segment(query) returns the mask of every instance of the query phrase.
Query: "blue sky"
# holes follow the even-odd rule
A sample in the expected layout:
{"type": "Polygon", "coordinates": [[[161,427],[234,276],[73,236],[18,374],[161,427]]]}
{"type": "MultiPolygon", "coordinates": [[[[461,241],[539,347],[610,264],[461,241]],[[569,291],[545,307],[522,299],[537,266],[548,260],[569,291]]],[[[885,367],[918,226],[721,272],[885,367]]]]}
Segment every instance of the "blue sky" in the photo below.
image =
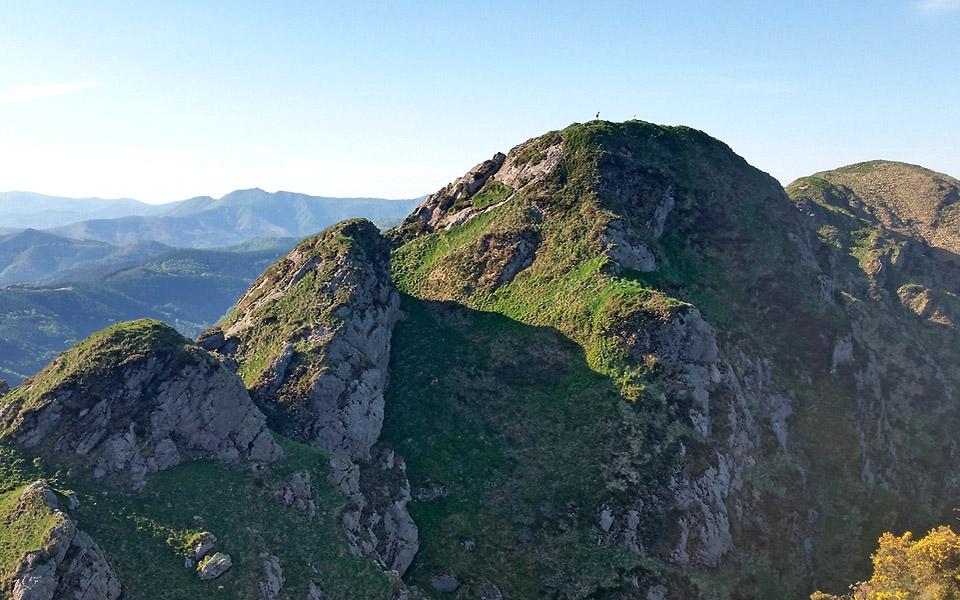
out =
{"type": "Polygon", "coordinates": [[[256,186],[330,196],[412,197],[435,191],[479,162],[533,136],[594,117],[695,126],[726,142],[749,162],[786,183],[799,176],[877,157],[907,161],[960,177],[960,0],[845,2],[534,2],[262,2],[16,2],[0,0],[0,191],[25,190],[68,196],[131,197],[153,203],[256,186]]]}

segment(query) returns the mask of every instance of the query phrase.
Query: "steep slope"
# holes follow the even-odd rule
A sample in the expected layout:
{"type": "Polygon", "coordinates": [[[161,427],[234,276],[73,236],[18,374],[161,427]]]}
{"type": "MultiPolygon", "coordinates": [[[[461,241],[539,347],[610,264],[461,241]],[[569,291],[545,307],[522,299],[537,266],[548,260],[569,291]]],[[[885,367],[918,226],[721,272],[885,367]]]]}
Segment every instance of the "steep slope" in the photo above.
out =
{"type": "MultiPolygon", "coordinates": [[[[848,317],[831,357],[831,374],[841,396],[849,399],[841,418],[832,414],[830,427],[845,448],[852,461],[841,477],[835,477],[836,494],[854,494],[869,501],[837,517],[876,531],[926,530],[952,521],[960,477],[957,466],[956,397],[960,376],[949,366],[956,363],[958,343],[956,324],[959,256],[952,251],[958,238],[954,220],[957,180],[913,165],[874,161],[802,178],[787,188],[799,208],[810,236],[820,242],[809,259],[819,272],[819,290],[824,302],[835,304],[848,317]]],[[[839,540],[832,553],[857,553],[865,561],[875,544],[850,545],[839,540]]],[[[838,582],[823,590],[841,593],[845,587],[838,582]]],[[[866,571],[846,580],[866,579],[866,571]]],[[[827,415],[819,416],[821,426],[827,415]]]]}
{"type": "Polygon", "coordinates": [[[331,198],[284,192],[269,193],[259,189],[235,191],[219,199],[200,197],[184,201],[171,208],[169,212],[154,216],[131,216],[114,219],[88,220],[53,229],[54,233],[74,238],[96,240],[120,245],[140,240],[151,240],[178,247],[211,248],[238,244],[257,237],[294,237],[302,239],[346,218],[365,217],[385,227],[399,222],[419,200],[392,200],[368,198],[331,198]]]}
{"type": "Polygon", "coordinates": [[[245,598],[383,598],[404,587],[369,561],[354,557],[340,523],[354,506],[342,489],[343,471],[331,465],[331,456],[274,435],[266,429],[266,419],[251,401],[239,378],[214,357],[161,323],[146,320],[120,324],[95,334],[60,357],[45,370],[5,396],[0,416],[0,508],[8,525],[0,536],[0,581],[17,598],[73,598],[75,592],[91,600],[116,598],[121,585],[124,598],[181,599],[202,597],[245,598]],[[24,485],[43,478],[51,484],[24,485]]]}
{"type": "Polygon", "coordinates": [[[116,473],[126,473],[137,488],[145,485],[147,475],[201,457],[229,463],[241,460],[272,462],[283,454],[267,430],[265,418],[248,398],[240,381],[212,357],[160,322],[146,320],[117,324],[94,335],[64,353],[39,374],[4,397],[5,406],[0,414],[0,429],[11,434],[19,445],[56,457],[59,465],[92,472],[94,479],[116,473]]]}
{"type": "Polygon", "coordinates": [[[399,297],[389,275],[389,246],[372,223],[359,219],[343,222],[302,243],[266,271],[241,298],[232,312],[215,328],[204,333],[197,343],[233,363],[277,431],[298,441],[343,457],[333,463],[342,473],[339,483],[355,504],[356,512],[345,516],[344,526],[357,552],[376,555],[386,568],[404,573],[417,550],[417,531],[405,508],[409,495],[404,462],[389,449],[375,446],[382,428],[386,379],[392,331],[398,316],[399,297]]]}
{"type": "MultiPolygon", "coordinates": [[[[956,418],[939,361],[917,358],[926,342],[942,345],[954,336],[909,341],[895,373],[916,368],[904,385],[916,387],[916,395],[882,385],[901,405],[920,400],[937,416],[911,415],[912,451],[876,441],[863,426],[864,402],[880,407],[886,398],[868,399],[872,382],[895,362],[862,364],[858,332],[900,325],[906,314],[859,314],[868,285],[846,292],[860,301],[848,305],[838,302],[845,280],[817,258],[831,249],[775,181],[746,164],[723,144],[695,130],[631,122],[616,124],[597,121],[541,136],[493,158],[428,199],[392,232],[394,278],[427,332],[439,327],[459,350],[440,350],[453,358],[447,373],[433,351],[399,328],[385,423],[385,438],[408,458],[424,548],[410,572],[426,589],[441,574],[455,574],[467,590],[493,583],[508,596],[550,592],[562,597],[693,597],[806,597],[816,586],[855,580],[876,537],[894,521],[919,525],[939,516],[956,490],[955,467],[929,458],[945,451],[932,440],[953,440],[955,434],[930,421],[956,418]],[[495,398],[499,373],[541,369],[545,359],[534,349],[473,327],[470,316],[442,318],[416,306],[425,301],[451,301],[473,310],[499,313],[526,325],[553,327],[583,348],[585,365],[609,378],[619,398],[610,404],[594,397],[590,425],[617,443],[580,446],[576,434],[552,447],[555,456],[570,456],[563,468],[591,473],[587,489],[539,487],[523,468],[472,477],[469,461],[432,459],[449,442],[447,414],[483,427],[468,430],[494,456],[548,460],[543,446],[525,441],[549,437],[551,418],[526,416],[517,435],[491,434],[513,420],[470,398],[495,398]],[[464,546],[431,553],[429,539],[475,541],[486,532],[468,517],[466,495],[480,492],[490,499],[488,508],[515,540],[498,558],[477,558],[464,546]],[[910,485],[870,486],[860,474],[895,461],[903,471],[926,454],[910,485]],[[580,576],[564,577],[572,552],[587,539],[605,549],[608,564],[579,557],[573,563],[599,565],[580,576]],[[511,499],[517,495],[539,509],[525,518],[511,499]],[[495,354],[469,349],[485,342],[495,354]],[[413,415],[439,415],[412,424],[413,415]]],[[[581,395],[557,393],[554,410],[564,413],[585,400],[581,395]]],[[[519,383],[506,386],[535,412],[537,396],[519,383]]],[[[554,370],[561,381],[578,362],[569,354],[554,370]]]]}
{"type": "Polygon", "coordinates": [[[327,451],[358,459],[369,458],[371,447],[379,436],[390,336],[398,315],[398,297],[390,279],[388,247],[373,224],[361,220],[344,222],[301,244],[265,272],[240,299],[226,319],[200,339],[200,344],[236,360],[239,371],[260,405],[267,410],[277,431],[327,451]]]}
{"type": "Polygon", "coordinates": [[[7,494],[0,501],[5,527],[4,538],[12,547],[4,545],[4,558],[20,557],[11,570],[6,563],[0,570],[0,589],[14,600],[50,599],[63,600],[82,598],[92,600],[114,600],[120,596],[121,584],[100,547],[85,533],[77,529],[76,521],[65,512],[57,495],[45,481],[38,481],[7,494]]]}

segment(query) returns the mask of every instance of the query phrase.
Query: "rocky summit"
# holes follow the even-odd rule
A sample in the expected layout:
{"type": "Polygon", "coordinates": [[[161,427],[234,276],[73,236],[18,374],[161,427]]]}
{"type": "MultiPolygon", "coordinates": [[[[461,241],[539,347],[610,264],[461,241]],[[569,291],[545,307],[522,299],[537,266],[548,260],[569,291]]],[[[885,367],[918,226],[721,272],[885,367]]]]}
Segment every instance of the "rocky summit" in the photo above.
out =
{"type": "Polygon", "coordinates": [[[389,570],[405,573],[417,550],[417,529],[405,508],[410,498],[404,461],[387,448],[370,453],[381,433],[392,331],[399,316],[399,295],[389,273],[389,246],[372,223],[363,219],[341,223],[302,243],[260,277],[221,324],[199,337],[199,343],[237,368],[278,432],[316,448],[344,458],[331,460],[336,483],[353,502],[353,509],[343,514],[344,527],[352,552],[374,556],[389,570]],[[392,484],[384,486],[376,482],[384,477],[392,484]],[[372,473],[378,477],[360,476],[372,473]]]}
{"type": "Polygon", "coordinates": [[[810,175],[784,188],[715,139],[693,128],[595,121],[547,133],[493,156],[424,200],[399,226],[382,233],[364,219],[344,221],[301,243],[262,275],[217,326],[190,342],[155,320],[121,323],[91,336],[3,397],[0,413],[0,513],[0,587],[16,598],[412,598],[801,599],[819,590],[836,594],[869,577],[870,557],[882,532],[922,531],[952,522],[958,495],[957,319],[960,315],[956,179],[911,165],[877,160],[810,175]]]}
{"type": "Polygon", "coordinates": [[[388,247],[375,226],[367,220],[346,221],[299,245],[260,277],[221,324],[200,336],[199,344],[235,363],[258,403],[272,418],[277,431],[326,451],[358,459],[368,458],[381,430],[391,333],[399,314],[399,296],[390,277],[388,247]]]}

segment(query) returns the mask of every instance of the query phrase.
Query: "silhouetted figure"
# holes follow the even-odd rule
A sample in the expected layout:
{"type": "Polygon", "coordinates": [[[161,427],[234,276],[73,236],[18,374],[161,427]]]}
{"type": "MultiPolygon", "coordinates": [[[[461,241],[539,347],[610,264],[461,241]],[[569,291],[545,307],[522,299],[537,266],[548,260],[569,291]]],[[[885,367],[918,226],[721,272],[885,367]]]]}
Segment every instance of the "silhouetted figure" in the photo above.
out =
{"type": "Polygon", "coordinates": [[[597,112],[596,117],[594,118],[599,119],[600,112],[597,112]]]}

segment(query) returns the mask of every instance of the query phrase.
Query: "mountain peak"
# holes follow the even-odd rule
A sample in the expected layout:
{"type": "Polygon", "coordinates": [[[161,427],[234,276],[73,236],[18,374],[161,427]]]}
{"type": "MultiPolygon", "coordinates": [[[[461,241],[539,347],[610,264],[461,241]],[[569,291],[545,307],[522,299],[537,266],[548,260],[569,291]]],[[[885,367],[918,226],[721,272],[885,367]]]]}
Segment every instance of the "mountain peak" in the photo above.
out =
{"type": "Polygon", "coordinates": [[[877,219],[884,228],[911,236],[918,235],[933,246],[960,253],[960,180],[913,164],[881,160],[873,160],[817,173],[811,176],[798,179],[787,186],[787,191],[797,199],[807,199],[815,203],[825,203],[845,210],[862,211],[877,219]]]}
{"type": "Polygon", "coordinates": [[[267,270],[240,299],[226,319],[199,339],[201,345],[233,359],[261,407],[266,410],[281,433],[322,449],[355,458],[369,458],[370,449],[380,432],[390,331],[398,316],[398,295],[390,278],[388,246],[376,226],[362,218],[342,222],[303,242],[267,270]],[[343,364],[353,364],[352,372],[371,371],[361,388],[342,378],[343,364]],[[342,412],[347,405],[363,405],[367,409],[342,412]]]}

